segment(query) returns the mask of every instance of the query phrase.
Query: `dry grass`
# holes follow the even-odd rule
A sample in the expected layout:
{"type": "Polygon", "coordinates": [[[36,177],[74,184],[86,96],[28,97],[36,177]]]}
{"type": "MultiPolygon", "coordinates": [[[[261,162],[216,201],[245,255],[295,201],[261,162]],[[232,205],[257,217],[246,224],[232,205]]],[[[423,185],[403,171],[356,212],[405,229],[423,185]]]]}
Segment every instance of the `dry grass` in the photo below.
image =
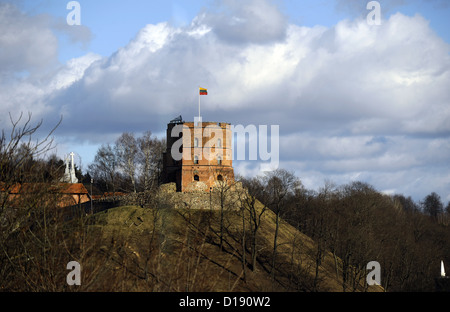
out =
{"type": "MultiPolygon", "coordinates": [[[[244,271],[242,263],[242,215],[237,211],[228,211],[225,215],[225,229],[223,250],[219,247],[219,211],[210,211],[190,209],[153,209],[130,206],[111,209],[93,216],[92,231],[101,243],[101,252],[110,254],[109,260],[104,263],[109,281],[107,287],[101,286],[101,278],[97,278],[98,286],[91,282],[89,290],[118,291],[311,291],[315,274],[315,255],[316,245],[314,241],[284,221],[280,223],[275,273],[272,280],[271,268],[275,215],[269,209],[264,213],[258,237],[258,263],[254,270],[247,264],[244,271]]],[[[333,255],[326,253],[320,267],[316,290],[323,291],[342,291],[341,281],[336,273],[333,255]]],[[[246,255],[249,262],[250,254],[247,246],[246,255]]],[[[260,203],[258,209],[263,209],[260,203]]]]}

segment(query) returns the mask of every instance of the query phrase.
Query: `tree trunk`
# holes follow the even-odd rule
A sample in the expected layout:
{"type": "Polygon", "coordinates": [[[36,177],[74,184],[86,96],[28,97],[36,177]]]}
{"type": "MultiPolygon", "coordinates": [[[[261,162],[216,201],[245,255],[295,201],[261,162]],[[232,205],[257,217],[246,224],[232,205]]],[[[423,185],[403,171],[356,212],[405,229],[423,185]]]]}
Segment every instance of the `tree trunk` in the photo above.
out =
{"type": "Polygon", "coordinates": [[[276,225],[274,239],[273,251],[272,260],[272,268],[271,272],[272,278],[272,287],[274,286],[275,274],[275,266],[277,247],[277,241],[279,229],[279,209],[277,209],[276,218],[276,225]]]}
{"type": "Polygon", "coordinates": [[[246,282],[246,240],[245,218],[245,209],[242,209],[242,228],[243,232],[242,239],[242,260],[243,278],[244,282],[246,282]]]}

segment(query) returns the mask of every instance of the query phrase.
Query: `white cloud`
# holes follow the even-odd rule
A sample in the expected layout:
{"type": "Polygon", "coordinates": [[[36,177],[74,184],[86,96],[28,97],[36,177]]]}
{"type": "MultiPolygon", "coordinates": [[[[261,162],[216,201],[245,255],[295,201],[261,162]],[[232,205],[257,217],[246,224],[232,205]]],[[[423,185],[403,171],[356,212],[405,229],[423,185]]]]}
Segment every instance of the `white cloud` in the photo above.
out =
{"type": "Polygon", "coordinates": [[[208,12],[202,16],[203,22],[211,26],[213,30],[221,40],[234,44],[245,44],[252,43],[263,44],[284,39],[287,24],[286,19],[272,2],[264,0],[248,0],[244,2],[236,0],[224,0],[219,8],[218,12],[208,12]]]}
{"type": "Polygon", "coordinates": [[[51,26],[53,31],[59,32],[67,37],[72,44],[76,44],[80,43],[83,50],[86,50],[93,37],[93,35],[89,27],[82,25],[69,25],[66,19],[62,18],[58,18],[53,21],[51,26]]]}
{"type": "Polygon", "coordinates": [[[54,64],[57,58],[57,53],[58,43],[56,38],[49,27],[49,18],[45,16],[41,15],[30,17],[21,12],[13,5],[9,3],[0,3],[0,75],[7,73],[11,73],[23,71],[31,71],[37,69],[42,69],[54,64]]]}
{"type": "MultiPolygon", "coordinates": [[[[80,106],[88,109],[94,99],[100,110],[104,104],[114,109],[118,116],[134,116],[128,109],[131,102],[135,109],[159,115],[176,114],[186,109],[186,104],[192,105],[191,114],[195,114],[196,88],[200,85],[210,88],[210,96],[205,99],[204,111],[226,111],[238,115],[257,108],[262,112],[271,111],[279,116],[285,129],[294,129],[298,123],[304,123],[309,130],[328,128],[355,134],[388,134],[449,132],[446,86],[450,80],[447,68],[450,63],[448,55],[448,45],[431,33],[426,22],[419,16],[410,18],[397,13],[378,28],[368,26],[363,20],[343,21],[329,29],[322,27],[309,28],[290,25],[286,30],[286,36],[283,41],[262,45],[250,43],[241,47],[220,40],[211,25],[198,24],[198,19],[190,28],[174,28],[165,23],[147,26],[126,46],[110,57],[94,64],[86,72],[80,83],[75,86],[77,93],[90,94],[80,106]],[[129,113],[122,115],[125,107],[129,113]]],[[[264,114],[270,118],[260,119],[260,123],[274,123],[272,114],[264,114]]],[[[241,123],[245,118],[238,118],[241,123]]]]}
{"type": "Polygon", "coordinates": [[[71,59],[64,65],[66,66],[61,66],[56,72],[50,79],[50,83],[48,85],[49,92],[51,92],[64,88],[68,87],[83,77],[86,69],[90,67],[94,62],[100,60],[101,58],[100,56],[92,53],[87,54],[77,58],[71,59]]]}

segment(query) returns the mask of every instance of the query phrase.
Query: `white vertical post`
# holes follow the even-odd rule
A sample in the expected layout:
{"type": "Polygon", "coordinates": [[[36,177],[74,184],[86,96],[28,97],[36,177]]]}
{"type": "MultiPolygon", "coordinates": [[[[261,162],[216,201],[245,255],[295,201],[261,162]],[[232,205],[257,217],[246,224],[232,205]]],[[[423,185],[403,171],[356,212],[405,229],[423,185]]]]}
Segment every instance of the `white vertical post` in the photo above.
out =
{"type": "Polygon", "coordinates": [[[71,183],[74,183],[74,177],[73,179],[74,175],[74,154],[72,151],[70,154],[70,159],[71,163],[70,168],[71,178],[70,176],[71,183]]]}
{"type": "Polygon", "coordinates": [[[74,159],[74,154],[72,151],[70,154],[70,163],[71,161],[69,173],[70,177],[69,176],[70,182],[71,183],[78,183],[78,179],[77,179],[75,174],[74,159]]]}

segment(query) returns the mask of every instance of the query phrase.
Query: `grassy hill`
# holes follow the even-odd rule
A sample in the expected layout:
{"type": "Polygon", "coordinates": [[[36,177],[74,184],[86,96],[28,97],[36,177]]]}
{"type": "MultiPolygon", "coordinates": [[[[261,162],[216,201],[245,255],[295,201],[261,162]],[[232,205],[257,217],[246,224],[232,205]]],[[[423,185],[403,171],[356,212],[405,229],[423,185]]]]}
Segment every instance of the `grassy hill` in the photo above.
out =
{"type": "MultiPolygon", "coordinates": [[[[226,211],[223,216],[222,228],[220,223],[221,217],[220,211],[188,209],[175,209],[163,205],[158,208],[143,208],[135,206],[123,206],[92,215],[86,229],[96,241],[84,253],[84,290],[119,291],[315,291],[342,291],[342,281],[334,268],[336,259],[330,253],[326,253],[317,261],[317,247],[314,241],[285,222],[281,220],[274,271],[272,269],[273,240],[275,229],[275,214],[269,210],[265,210],[257,236],[257,265],[253,269],[250,264],[250,236],[248,220],[243,224],[241,211],[226,211]],[[243,226],[246,226],[245,245],[245,267],[243,263],[243,226]]],[[[262,209],[262,204],[258,203],[258,209],[262,209]]],[[[364,290],[362,284],[357,290],[364,290]]]]}

